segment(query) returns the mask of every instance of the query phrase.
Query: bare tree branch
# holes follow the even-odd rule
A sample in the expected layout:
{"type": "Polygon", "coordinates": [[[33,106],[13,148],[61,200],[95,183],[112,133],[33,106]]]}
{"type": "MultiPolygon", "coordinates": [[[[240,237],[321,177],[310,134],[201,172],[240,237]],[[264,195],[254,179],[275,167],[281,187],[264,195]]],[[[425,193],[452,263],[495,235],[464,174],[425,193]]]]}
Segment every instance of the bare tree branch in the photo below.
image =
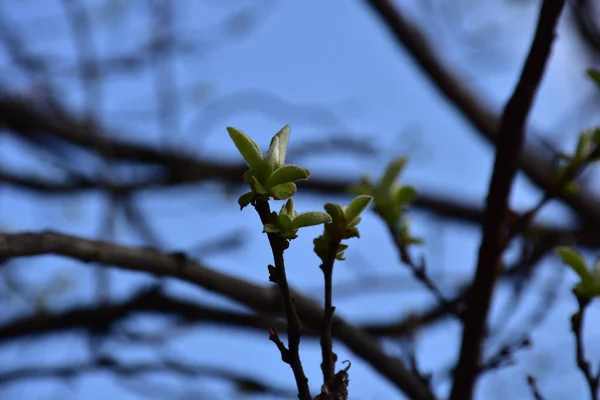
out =
{"type": "MultiPolygon", "coordinates": [[[[128,270],[152,274],[158,276],[169,276],[178,278],[199,286],[207,290],[218,293],[243,304],[261,313],[281,315],[280,301],[278,292],[208,268],[189,259],[182,253],[163,254],[151,249],[127,247],[100,241],[95,241],[49,231],[38,233],[0,234],[0,260],[18,257],[48,254],[57,254],[88,262],[96,262],[128,270]]],[[[347,347],[377,370],[393,384],[413,399],[434,399],[433,395],[410,373],[401,361],[389,356],[380,348],[372,337],[340,317],[334,317],[332,331],[347,347]]],[[[315,330],[320,330],[323,310],[313,301],[296,292],[295,303],[300,318],[315,330]]]]}
{"type": "MultiPolygon", "coordinates": [[[[49,180],[0,171],[0,180],[14,186],[52,194],[66,194],[83,190],[106,189],[114,193],[127,193],[138,190],[157,189],[167,186],[188,184],[217,179],[230,182],[240,182],[245,169],[244,165],[235,165],[200,159],[172,151],[155,149],[153,147],[125,142],[114,138],[118,135],[104,136],[91,136],[87,134],[89,127],[63,113],[58,116],[36,109],[31,103],[11,98],[0,99],[0,121],[16,131],[28,136],[36,137],[43,132],[49,132],[68,142],[81,146],[92,151],[109,152],[116,158],[163,166],[165,170],[161,173],[155,172],[150,177],[133,182],[114,183],[92,181],[80,177],[74,180],[62,181],[49,180]]],[[[414,203],[415,207],[421,208],[440,216],[464,222],[478,223],[482,221],[482,208],[428,194],[421,194],[414,203]]],[[[568,230],[535,224],[528,233],[556,237],[556,243],[568,244],[575,243],[583,246],[600,247],[600,239],[592,225],[586,224],[579,229],[568,230]]],[[[356,182],[321,178],[316,178],[299,183],[299,188],[326,194],[345,194],[348,188],[356,182]]]]}
{"type": "MultiPolygon", "coordinates": [[[[386,25],[399,45],[403,47],[452,105],[492,144],[498,144],[501,137],[498,131],[501,122],[499,116],[486,106],[484,101],[466,86],[463,81],[440,60],[433,47],[419,28],[408,20],[394,4],[391,0],[364,0],[372,8],[386,25]]],[[[542,155],[535,147],[526,145],[519,158],[520,166],[528,177],[537,185],[545,190],[552,187],[553,179],[556,175],[556,170],[551,159],[542,155]]],[[[559,197],[577,213],[584,224],[600,224],[600,199],[590,191],[582,190],[578,194],[561,193],[559,197]]]]}
{"type": "Polygon", "coordinates": [[[277,387],[249,375],[222,368],[211,366],[185,364],[179,361],[171,360],[163,360],[159,362],[137,363],[124,363],[106,356],[102,356],[90,362],[84,362],[61,366],[29,367],[8,370],[0,373],[0,385],[19,381],[49,378],[69,378],[104,370],[123,377],[130,377],[158,373],[165,373],[194,378],[201,377],[217,378],[230,382],[240,389],[250,393],[290,398],[294,396],[292,391],[288,389],[277,387]]]}
{"type": "Polygon", "coordinates": [[[507,244],[506,215],[512,184],[518,169],[518,160],[525,138],[525,128],[526,120],[548,60],[555,34],[555,28],[564,5],[564,0],[546,0],[542,5],[534,38],[520,78],[512,96],[506,105],[498,134],[498,145],[492,177],[490,181],[483,225],[483,236],[479,251],[478,261],[472,290],[469,296],[462,337],[460,354],[450,398],[454,400],[468,400],[472,398],[475,383],[480,370],[481,350],[485,336],[488,313],[496,282],[501,272],[501,259],[503,251],[507,244]]]}
{"type": "MultiPolygon", "coordinates": [[[[140,290],[128,299],[103,306],[99,305],[77,306],[56,312],[48,312],[13,319],[0,326],[0,343],[27,337],[33,337],[76,329],[91,331],[98,329],[109,329],[130,316],[140,313],[147,313],[175,317],[182,323],[200,323],[249,329],[265,332],[272,326],[279,330],[285,330],[285,322],[274,314],[270,316],[264,314],[260,315],[220,309],[194,302],[185,301],[153,289],[147,290],[140,290]]],[[[363,324],[358,327],[373,336],[399,338],[408,335],[418,329],[423,329],[428,325],[441,321],[448,311],[436,305],[431,309],[420,314],[412,314],[397,322],[387,322],[363,324]]],[[[307,325],[303,333],[306,338],[315,339],[319,338],[321,331],[307,325]]]]}
{"type": "Polygon", "coordinates": [[[579,310],[571,318],[571,329],[575,338],[575,350],[576,362],[579,369],[584,377],[590,393],[590,400],[598,400],[600,396],[600,366],[599,364],[597,373],[593,372],[590,362],[586,360],[583,339],[583,330],[585,314],[590,303],[590,299],[579,296],[576,294],[579,310]]]}
{"type": "MultiPolygon", "coordinates": [[[[287,349],[281,341],[275,328],[269,328],[269,334],[270,340],[276,344],[281,353],[282,360],[291,367],[297,384],[298,392],[298,396],[300,400],[311,400],[311,396],[307,378],[304,372],[299,351],[301,338],[303,331],[303,325],[296,309],[294,296],[288,282],[284,259],[284,252],[289,246],[289,241],[273,233],[267,233],[268,239],[273,255],[274,265],[268,265],[269,276],[269,280],[277,285],[280,290],[282,302],[284,307],[287,322],[288,344],[287,349]]],[[[268,201],[262,200],[254,200],[253,205],[263,225],[269,224],[271,211],[268,201]]]]}

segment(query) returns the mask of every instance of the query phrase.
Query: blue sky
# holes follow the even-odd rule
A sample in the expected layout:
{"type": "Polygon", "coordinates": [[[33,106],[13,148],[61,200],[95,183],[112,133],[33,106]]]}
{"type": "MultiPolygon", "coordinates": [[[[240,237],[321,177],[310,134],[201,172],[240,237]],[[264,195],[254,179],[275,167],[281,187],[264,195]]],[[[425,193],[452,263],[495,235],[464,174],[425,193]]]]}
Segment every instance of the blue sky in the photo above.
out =
{"type": "MultiPolygon", "coordinates": [[[[310,169],[315,176],[357,178],[366,173],[377,177],[393,157],[406,154],[411,159],[403,180],[426,192],[442,194],[473,204],[483,204],[493,159],[491,149],[440,96],[406,54],[398,48],[378,19],[359,1],[333,2],[280,2],[238,2],[225,6],[216,1],[176,3],[177,32],[204,51],[197,55],[180,58],[174,67],[182,108],[178,131],[161,131],[155,116],[155,91],[151,72],[113,77],[103,88],[101,116],[105,124],[132,140],[183,149],[203,157],[238,161],[236,150],[226,135],[225,126],[235,126],[249,133],[265,149],[272,135],[287,122],[292,125],[291,149],[332,135],[366,141],[378,151],[376,156],[333,152],[297,158],[295,162],[310,169]]],[[[135,199],[147,213],[166,250],[189,250],[235,231],[244,232],[244,247],[224,254],[196,254],[206,265],[267,285],[266,267],[271,256],[256,215],[249,208],[240,213],[234,192],[213,183],[199,187],[140,193],[135,199]]],[[[464,27],[480,34],[460,35],[455,24],[429,24],[427,31],[446,60],[499,111],[513,88],[532,36],[538,2],[487,2],[484,8],[450,10],[463,18],[464,27]]],[[[543,391],[551,398],[583,397],[583,381],[575,368],[568,318],[575,308],[569,293],[572,277],[563,274],[559,305],[533,334],[534,348],[517,353],[517,366],[486,375],[479,386],[478,398],[524,398],[527,394],[525,374],[535,374],[543,391]]],[[[340,297],[336,312],[356,322],[377,321],[427,307],[432,301],[398,261],[380,220],[369,214],[361,224],[362,238],[349,243],[348,260],[336,267],[335,278],[341,282],[358,282],[372,276],[399,281],[396,290],[381,288],[377,294],[340,297]]],[[[583,76],[588,64],[563,18],[559,37],[530,120],[532,126],[558,139],[560,145],[571,146],[577,131],[599,121],[588,116],[574,117],[570,111],[594,92],[583,76]]],[[[266,336],[202,326],[174,336],[164,351],[192,362],[229,366],[293,386],[292,374],[266,336]]],[[[97,237],[104,220],[106,198],[91,193],[69,198],[41,198],[6,187],[0,191],[0,224],[11,231],[54,229],[91,238],[97,237]]],[[[441,289],[449,290],[472,274],[480,238],[477,229],[437,220],[416,212],[412,216],[414,232],[427,240],[422,250],[441,289]]],[[[1,5],[40,55],[54,55],[67,70],[73,67],[73,46],[59,1],[6,1],[1,5]]],[[[148,38],[148,12],[141,2],[112,1],[91,2],[98,49],[102,58],[133,51],[148,38]]],[[[93,300],[91,269],[63,258],[44,257],[18,261],[10,269],[32,288],[44,288],[58,279],[70,288],[53,295],[48,302],[53,309],[93,300]]],[[[7,392],[8,398],[138,399],[106,375],[97,373],[78,380],[71,387],[47,382],[16,385],[7,392]]],[[[0,354],[11,365],[68,361],[85,356],[85,340],[76,333],[40,341],[25,341],[0,349],[0,354]]],[[[306,229],[286,254],[290,282],[318,299],[322,280],[311,242],[320,229],[306,229]]],[[[418,357],[425,369],[451,366],[461,331],[454,321],[440,326],[418,340],[418,357]]],[[[337,344],[339,358],[352,360],[350,391],[354,399],[404,398],[362,361],[337,344]]],[[[32,156],[32,150],[5,135],[0,138],[2,168],[52,174],[54,161],[32,156]]],[[[314,391],[320,379],[320,350],[317,342],[302,342],[302,357],[314,391]]],[[[79,81],[54,73],[63,100],[76,111],[84,108],[79,81]]],[[[538,201],[539,192],[520,176],[516,183],[511,204],[522,210],[538,201]]],[[[144,275],[113,272],[114,296],[124,297],[138,284],[149,281],[144,275]]],[[[203,290],[174,282],[169,287],[179,295],[231,306],[230,302],[203,290]]],[[[325,201],[347,202],[348,198],[314,197],[300,193],[295,201],[298,210],[320,209],[325,201]]],[[[113,240],[123,244],[140,244],[140,238],[120,219],[114,227],[113,240]]],[[[415,1],[398,2],[416,21],[427,22],[426,6],[415,1]]],[[[153,359],[153,352],[112,346],[125,359],[153,359]]],[[[552,204],[543,211],[543,220],[559,223],[567,216],[562,208],[552,204]]],[[[600,343],[591,339],[599,328],[588,326],[587,347],[591,355],[600,355],[600,343]]],[[[558,263],[546,261],[540,278],[554,279],[558,263]]],[[[16,90],[26,86],[17,76],[7,75],[2,84],[16,90]]],[[[11,304],[8,318],[29,309],[16,298],[11,304]]],[[[492,315],[499,315],[509,293],[500,291],[492,315]]],[[[140,318],[134,326],[160,330],[159,322],[140,318]]],[[[221,386],[209,380],[199,380],[188,387],[221,386]]],[[[96,174],[102,164],[87,164],[82,169],[96,174]]],[[[10,70],[5,53],[0,55],[0,68],[10,70]]],[[[534,307],[540,296],[534,292],[526,304],[534,307]]],[[[399,352],[394,343],[385,343],[392,353],[399,352]]],[[[79,159],[65,160],[77,166],[79,159]]],[[[432,16],[443,21],[444,13],[432,16]]],[[[442,394],[448,385],[439,385],[442,394]]]]}

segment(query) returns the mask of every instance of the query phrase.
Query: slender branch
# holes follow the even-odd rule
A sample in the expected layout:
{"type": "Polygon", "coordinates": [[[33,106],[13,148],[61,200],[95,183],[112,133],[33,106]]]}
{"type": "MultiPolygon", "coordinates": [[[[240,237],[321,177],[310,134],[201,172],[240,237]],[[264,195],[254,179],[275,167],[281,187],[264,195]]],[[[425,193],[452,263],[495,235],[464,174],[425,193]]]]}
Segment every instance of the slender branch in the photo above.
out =
{"type": "Polygon", "coordinates": [[[542,5],[533,42],[518,83],[511,98],[506,105],[498,134],[498,143],[492,178],[489,185],[486,210],[484,214],[483,234],[473,286],[466,313],[459,358],[450,400],[470,400],[473,395],[473,390],[480,370],[481,350],[485,335],[488,312],[496,282],[501,272],[501,256],[506,243],[506,222],[505,215],[513,181],[518,169],[518,162],[525,136],[525,123],[550,54],[551,47],[555,34],[555,27],[564,5],[564,0],[545,0],[542,5]]]}
{"type": "MultiPolygon", "coordinates": [[[[300,342],[303,329],[302,323],[297,313],[290,287],[287,279],[284,261],[284,252],[289,246],[288,240],[284,239],[273,233],[267,233],[269,241],[272,250],[275,266],[269,265],[269,280],[277,284],[280,290],[288,323],[288,346],[287,350],[278,337],[277,332],[273,327],[270,331],[270,338],[277,346],[281,353],[282,359],[285,363],[289,364],[293,371],[299,393],[299,400],[311,400],[312,398],[308,384],[308,379],[305,375],[300,357],[299,350],[300,342]]],[[[254,205],[263,225],[269,223],[269,218],[271,214],[269,203],[267,201],[257,200],[254,205]]]]}
{"type": "Polygon", "coordinates": [[[528,375],[527,378],[527,382],[530,389],[535,400],[545,400],[545,399],[539,390],[536,380],[532,375],[528,375]]]}
{"type": "Polygon", "coordinates": [[[333,272],[335,260],[341,240],[332,240],[329,246],[327,258],[321,265],[321,269],[324,275],[324,299],[323,326],[321,338],[322,360],[323,384],[327,385],[331,383],[335,375],[335,364],[337,357],[333,352],[332,327],[332,322],[335,310],[332,299],[333,285],[333,272]]]}
{"type": "Polygon", "coordinates": [[[107,371],[120,376],[128,377],[160,373],[167,373],[187,377],[196,377],[200,376],[221,379],[237,385],[252,388],[256,394],[272,395],[284,397],[289,397],[291,393],[290,389],[279,388],[251,376],[226,369],[213,366],[208,366],[188,364],[177,360],[164,360],[156,362],[123,363],[110,357],[102,356],[88,362],[81,362],[63,366],[27,367],[11,369],[0,373],[0,383],[9,383],[27,380],[50,378],[67,378],[102,371],[107,371]]]}
{"type": "Polygon", "coordinates": [[[576,361],[579,369],[584,377],[590,392],[590,399],[595,400],[599,400],[600,378],[600,365],[597,374],[593,373],[589,362],[585,358],[585,354],[583,340],[583,330],[585,313],[590,302],[590,300],[581,296],[576,295],[579,307],[579,311],[571,317],[571,328],[575,337],[576,351],[576,361]]]}
{"type": "Polygon", "coordinates": [[[436,298],[441,304],[447,304],[448,301],[438,287],[428,275],[423,261],[420,266],[414,261],[409,252],[407,244],[402,239],[402,237],[397,227],[387,224],[388,231],[392,237],[396,248],[399,254],[400,260],[409,267],[416,279],[424,285],[436,298]]]}
{"type": "MultiPolygon", "coordinates": [[[[50,231],[36,233],[22,233],[12,234],[0,233],[0,260],[20,257],[53,254],[61,255],[86,262],[96,262],[127,270],[162,276],[175,277],[213,292],[221,294],[253,309],[257,312],[269,315],[280,315],[281,311],[280,295],[265,287],[251,283],[239,278],[210,269],[190,259],[183,253],[164,254],[150,248],[128,247],[100,241],[96,241],[50,231]]],[[[386,354],[373,337],[340,317],[334,316],[332,329],[334,334],[354,353],[365,360],[384,377],[401,390],[411,399],[424,400],[434,399],[434,395],[412,375],[401,361],[386,354]]],[[[319,331],[322,325],[322,308],[309,298],[295,293],[295,304],[299,317],[315,331],[319,331]]]]}
{"type": "MultiPolygon", "coordinates": [[[[501,124],[501,119],[486,105],[484,101],[464,84],[464,80],[459,77],[444,64],[425,35],[416,24],[411,23],[394,4],[391,0],[364,0],[377,14],[385,24],[396,41],[413,59],[445,98],[460,112],[483,137],[493,144],[498,144],[503,138],[498,128],[501,124]]],[[[549,188],[553,186],[556,170],[551,159],[540,154],[536,146],[526,146],[518,158],[521,167],[527,176],[540,188],[549,188]]],[[[600,199],[591,192],[582,189],[576,194],[564,192],[557,196],[566,203],[581,217],[582,223],[589,224],[600,224],[600,199]]]]}
{"type": "MultiPolygon", "coordinates": [[[[116,193],[127,193],[138,190],[159,189],[167,186],[191,184],[211,180],[238,182],[246,168],[243,164],[226,164],[199,158],[179,152],[156,148],[139,143],[124,141],[116,138],[127,136],[119,131],[103,135],[89,135],[89,125],[72,117],[64,109],[56,113],[37,108],[33,103],[9,97],[0,98],[0,123],[27,138],[31,136],[38,138],[42,131],[67,142],[100,154],[110,154],[113,160],[134,161],[164,168],[151,178],[133,182],[114,183],[80,179],[63,181],[12,174],[0,170],[0,181],[22,189],[29,189],[39,193],[60,195],[81,191],[100,189],[110,190],[116,193]]],[[[476,205],[467,206],[464,202],[421,193],[412,205],[441,217],[469,223],[480,223],[483,219],[482,208],[476,205]]],[[[545,225],[535,225],[528,230],[533,234],[547,234],[571,240],[585,246],[594,247],[600,246],[600,237],[595,232],[595,224],[600,224],[600,202],[588,196],[584,203],[597,208],[598,218],[594,218],[596,211],[590,208],[582,228],[569,230],[545,225]]],[[[299,182],[299,188],[323,194],[346,194],[348,188],[357,182],[322,178],[317,178],[299,182]]],[[[101,132],[106,132],[98,127],[101,132]]]]}

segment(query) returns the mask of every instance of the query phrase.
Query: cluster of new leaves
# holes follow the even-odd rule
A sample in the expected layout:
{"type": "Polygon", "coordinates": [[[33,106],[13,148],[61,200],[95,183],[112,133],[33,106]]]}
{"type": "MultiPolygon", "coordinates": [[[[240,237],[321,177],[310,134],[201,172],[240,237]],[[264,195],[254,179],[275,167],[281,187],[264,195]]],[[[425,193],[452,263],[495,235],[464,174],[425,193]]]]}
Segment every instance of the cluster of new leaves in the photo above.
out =
{"type": "Polygon", "coordinates": [[[331,222],[332,220],[330,216],[326,213],[318,211],[305,212],[300,214],[295,211],[293,207],[293,201],[290,197],[285,204],[281,208],[279,214],[272,212],[270,216],[270,221],[264,225],[263,231],[267,233],[275,233],[285,239],[293,239],[297,237],[297,232],[299,228],[318,225],[331,222]]]}
{"type": "Polygon", "coordinates": [[[371,196],[360,196],[344,209],[349,213],[345,220],[340,219],[342,208],[336,204],[328,204],[324,207],[327,212],[316,211],[297,213],[294,209],[294,204],[291,198],[297,191],[295,182],[302,179],[306,179],[311,175],[308,170],[295,165],[285,164],[285,160],[290,133],[290,126],[286,124],[272,139],[265,157],[259,147],[249,136],[232,126],[227,129],[232,140],[249,167],[244,176],[244,181],[252,190],[242,195],[238,200],[241,209],[250,204],[255,204],[256,201],[267,201],[271,198],[278,200],[288,199],[278,213],[272,212],[263,227],[263,231],[267,233],[273,233],[285,239],[295,239],[299,229],[305,227],[326,224],[326,232],[333,229],[341,239],[359,235],[356,226],[360,220],[357,216],[368,206],[371,196]],[[348,231],[341,234],[342,227],[348,231]]]}
{"type": "Polygon", "coordinates": [[[360,236],[357,226],[361,220],[360,215],[369,205],[373,199],[373,196],[364,195],[360,195],[353,199],[351,203],[342,207],[337,204],[331,203],[327,203],[324,207],[327,213],[331,217],[331,222],[326,224],[322,235],[314,239],[314,251],[325,263],[330,251],[335,252],[335,259],[344,260],[343,254],[348,246],[340,242],[343,240],[360,236]],[[333,245],[337,247],[334,249],[329,248],[333,245]]]}
{"type": "Polygon", "coordinates": [[[333,264],[336,259],[343,260],[343,253],[347,246],[341,243],[343,240],[360,236],[357,227],[361,220],[360,216],[374,198],[368,195],[359,195],[344,207],[331,203],[324,204],[325,212],[317,211],[298,213],[294,210],[294,203],[291,197],[296,193],[295,181],[309,177],[310,171],[294,165],[286,165],[285,160],[291,127],[287,125],[272,138],[267,154],[263,155],[258,145],[244,133],[232,127],[227,128],[230,136],[249,168],[244,175],[244,181],[252,190],[237,199],[241,209],[250,204],[255,207],[263,223],[263,232],[268,233],[275,261],[275,266],[269,265],[270,280],[278,284],[282,294],[289,325],[287,349],[273,328],[270,332],[270,339],[276,343],[281,352],[283,360],[290,365],[295,374],[299,393],[298,398],[309,400],[311,397],[298,352],[301,324],[294,308],[294,303],[287,281],[283,259],[283,252],[288,248],[289,240],[296,239],[299,228],[324,224],[324,233],[314,240],[314,251],[323,261],[321,267],[325,276],[325,302],[322,339],[324,382],[321,393],[328,398],[348,399],[347,368],[334,375],[335,358],[332,348],[331,330],[333,314],[335,309],[332,305],[332,282],[333,264]],[[276,200],[287,200],[278,213],[270,211],[268,203],[271,197],[276,200]],[[341,384],[335,379],[341,377],[341,384]],[[326,371],[331,371],[330,377],[326,371]]]}
{"type": "Polygon", "coordinates": [[[422,240],[410,236],[408,220],[403,217],[406,209],[416,196],[417,192],[412,186],[399,184],[399,177],[404,168],[407,161],[403,156],[394,160],[390,163],[382,178],[377,184],[373,184],[369,177],[363,177],[360,185],[353,187],[352,192],[359,194],[363,194],[373,196],[377,211],[389,226],[399,230],[403,242],[407,244],[419,244],[422,240]]]}
{"type": "Polygon", "coordinates": [[[251,192],[246,193],[239,198],[238,203],[242,209],[256,199],[267,200],[271,197],[277,200],[286,200],[295,194],[297,189],[295,181],[306,179],[310,176],[310,172],[306,169],[293,165],[286,165],[285,160],[290,132],[290,127],[286,124],[272,139],[267,153],[264,157],[259,146],[248,136],[241,131],[232,127],[227,128],[230,136],[240,153],[250,168],[244,175],[244,182],[251,188],[251,192]]]}

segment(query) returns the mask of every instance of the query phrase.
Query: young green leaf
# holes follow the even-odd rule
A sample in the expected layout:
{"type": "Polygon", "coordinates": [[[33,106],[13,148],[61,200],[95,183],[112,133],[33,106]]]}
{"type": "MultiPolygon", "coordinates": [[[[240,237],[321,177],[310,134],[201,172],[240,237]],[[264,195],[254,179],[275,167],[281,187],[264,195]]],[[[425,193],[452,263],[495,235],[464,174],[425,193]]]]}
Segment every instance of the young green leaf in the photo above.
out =
{"type": "Polygon", "coordinates": [[[307,212],[298,214],[293,220],[293,224],[295,228],[300,228],[304,227],[313,226],[326,223],[330,223],[332,220],[330,215],[326,213],[322,212],[312,211],[314,212],[307,212]]]}
{"type": "Polygon", "coordinates": [[[381,191],[387,192],[397,180],[400,174],[406,163],[406,158],[402,157],[394,160],[390,163],[387,169],[378,186],[381,191]]]}
{"type": "Polygon", "coordinates": [[[241,210],[249,204],[251,203],[251,202],[254,198],[254,193],[252,192],[248,192],[239,197],[238,202],[238,203],[240,206],[240,210],[241,210]]]}
{"type": "Polygon", "coordinates": [[[243,179],[244,183],[249,186],[252,187],[254,183],[254,180],[252,170],[247,170],[244,172],[243,179]]]}
{"type": "Polygon", "coordinates": [[[360,223],[362,219],[361,217],[357,217],[352,221],[349,223],[348,222],[348,227],[353,228],[351,227],[355,227],[360,223]]]}
{"type": "Polygon", "coordinates": [[[260,194],[264,195],[268,194],[268,191],[264,187],[258,180],[255,176],[252,176],[252,186],[255,191],[260,194]]]}
{"type": "Polygon", "coordinates": [[[350,204],[345,207],[344,212],[347,221],[350,223],[354,221],[369,205],[373,199],[373,196],[363,195],[359,195],[352,200],[350,204]]]}
{"type": "Polygon", "coordinates": [[[280,214],[278,218],[279,218],[279,225],[284,232],[289,232],[293,230],[294,228],[292,221],[292,220],[289,215],[285,214],[280,214]]]}
{"type": "Polygon", "coordinates": [[[248,165],[251,169],[260,168],[260,166],[263,162],[262,153],[258,146],[251,138],[241,131],[235,128],[231,127],[226,127],[232,140],[240,153],[248,165]]]}
{"type": "Polygon", "coordinates": [[[295,212],[293,207],[294,207],[293,199],[289,198],[285,204],[281,207],[279,214],[286,214],[292,218],[295,216],[296,212],[295,212]]]}
{"type": "Polygon", "coordinates": [[[284,165],[289,140],[290,130],[290,126],[286,125],[278,132],[274,136],[271,141],[267,154],[265,158],[276,169],[284,165]]]}
{"type": "Polygon", "coordinates": [[[338,247],[336,257],[336,259],[341,261],[345,260],[344,253],[344,252],[348,247],[348,245],[344,244],[340,244],[338,247]]]}
{"type": "Polygon", "coordinates": [[[567,247],[559,247],[555,250],[561,258],[563,262],[571,267],[580,277],[584,285],[590,284],[593,280],[588,270],[587,265],[584,258],[580,254],[573,250],[567,247]]]}
{"type": "Polygon", "coordinates": [[[278,185],[297,181],[298,180],[306,179],[310,176],[310,172],[306,169],[299,167],[295,165],[285,165],[275,170],[269,178],[267,184],[270,188],[278,185]]]}
{"type": "Polygon", "coordinates": [[[345,226],[345,217],[343,209],[338,204],[332,203],[325,203],[324,207],[327,213],[331,216],[333,221],[338,221],[343,220],[345,226]]]}
{"type": "Polygon", "coordinates": [[[297,189],[294,183],[289,182],[272,187],[269,192],[275,200],[284,200],[289,198],[295,194],[297,189]]]}

